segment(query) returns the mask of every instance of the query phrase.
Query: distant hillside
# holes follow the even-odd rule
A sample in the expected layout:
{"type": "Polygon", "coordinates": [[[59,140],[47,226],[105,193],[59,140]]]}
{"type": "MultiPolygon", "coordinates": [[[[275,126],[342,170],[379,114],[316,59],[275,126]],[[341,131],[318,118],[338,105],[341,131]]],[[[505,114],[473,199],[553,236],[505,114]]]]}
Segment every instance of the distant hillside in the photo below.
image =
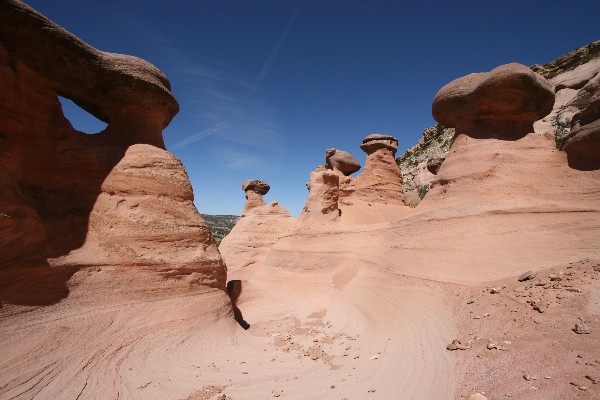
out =
{"type": "Polygon", "coordinates": [[[202,216],[210,229],[213,236],[219,244],[224,237],[228,234],[235,225],[240,217],[233,215],[213,215],[203,214],[202,216]]]}

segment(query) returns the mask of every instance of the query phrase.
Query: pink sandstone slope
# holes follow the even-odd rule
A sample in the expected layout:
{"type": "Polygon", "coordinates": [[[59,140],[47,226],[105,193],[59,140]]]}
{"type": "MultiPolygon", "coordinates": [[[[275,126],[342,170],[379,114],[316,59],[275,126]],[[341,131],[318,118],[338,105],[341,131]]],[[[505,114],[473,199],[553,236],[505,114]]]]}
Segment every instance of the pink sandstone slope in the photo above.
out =
{"type": "Polygon", "coordinates": [[[425,199],[414,209],[402,205],[402,175],[393,165],[394,139],[384,134],[365,138],[385,141],[384,149],[375,149],[364,172],[356,178],[348,176],[360,167],[347,152],[328,151],[329,164],[313,172],[305,212],[297,221],[277,204],[264,205],[267,183],[245,185],[248,204],[239,222],[218,249],[194,206],[188,178],[180,162],[163,148],[162,131],[178,109],[163,74],[144,61],[91,48],[16,0],[0,2],[0,74],[10,91],[0,91],[0,127],[7,140],[1,143],[0,174],[0,344],[0,399],[135,399],[216,400],[281,398],[314,400],[395,399],[599,399],[600,387],[600,169],[573,169],[564,152],[556,150],[554,140],[533,133],[533,123],[548,113],[553,88],[514,64],[453,82],[435,98],[434,109],[457,126],[457,136],[425,199]],[[74,131],[60,110],[57,93],[70,96],[110,124],[106,131],[90,137],[74,131]],[[85,66],[79,76],[57,61],[46,69],[44,61],[60,54],[85,66]],[[115,100],[103,91],[114,77],[125,84],[115,100]],[[73,76],[85,77],[100,75],[99,86],[72,81],[73,76]],[[116,101],[136,117],[130,120],[110,107],[116,101]],[[515,100],[529,104],[525,109],[512,107],[515,100]],[[112,59],[125,68],[108,68],[112,59]],[[66,179],[58,179],[54,171],[64,171],[66,179]]]}

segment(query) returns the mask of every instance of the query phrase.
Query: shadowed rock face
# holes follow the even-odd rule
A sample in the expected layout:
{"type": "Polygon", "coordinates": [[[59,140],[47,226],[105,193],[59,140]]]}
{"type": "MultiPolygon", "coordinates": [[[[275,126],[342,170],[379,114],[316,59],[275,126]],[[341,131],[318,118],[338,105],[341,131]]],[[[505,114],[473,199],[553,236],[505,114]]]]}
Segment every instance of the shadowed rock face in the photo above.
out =
{"type": "MultiPolygon", "coordinates": [[[[64,282],[77,269],[89,266],[129,266],[149,272],[142,274],[152,281],[175,280],[187,286],[202,285],[225,289],[225,268],[209,230],[194,206],[192,189],[187,175],[180,161],[164,149],[162,132],[179,109],[171,93],[168,79],[154,65],[135,57],[103,52],[88,45],[19,1],[10,0],[0,3],[0,168],[0,273],[8,277],[0,294],[6,302],[36,303],[56,300],[51,293],[22,291],[38,279],[48,279],[51,274],[58,276],[56,286],[47,290],[65,295],[64,282]],[[95,136],[75,131],[63,114],[57,95],[67,97],[109,125],[95,136]]],[[[141,278],[137,283],[142,290],[152,290],[141,278]]],[[[53,286],[40,283],[41,287],[53,286]]]]}
{"type": "Polygon", "coordinates": [[[437,175],[438,172],[442,165],[444,161],[445,157],[437,157],[427,161],[426,167],[428,171],[435,175],[437,175]]]}
{"type": "Polygon", "coordinates": [[[245,190],[247,200],[244,209],[242,213],[242,217],[246,216],[251,210],[257,207],[264,206],[265,204],[262,196],[268,193],[270,186],[266,182],[259,180],[246,180],[242,185],[242,190],[245,190]]]}
{"type": "Polygon", "coordinates": [[[567,153],[568,161],[570,166],[582,170],[589,170],[600,169],[600,73],[581,91],[582,93],[575,98],[573,102],[579,104],[582,109],[578,113],[574,115],[571,124],[571,130],[566,137],[561,149],[567,153]]]}
{"type": "Polygon", "coordinates": [[[476,73],[454,80],[442,88],[435,97],[432,107],[433,116],[440,124],[456,128],[457,132],[480,138],[491,137],[501,139],[517,139],[533,131],[533,123],[551,112],[554,101],[554,92],[552,86],[542,77],[523,65],[514,63],[500,66],[487,73],[476,73]]]}

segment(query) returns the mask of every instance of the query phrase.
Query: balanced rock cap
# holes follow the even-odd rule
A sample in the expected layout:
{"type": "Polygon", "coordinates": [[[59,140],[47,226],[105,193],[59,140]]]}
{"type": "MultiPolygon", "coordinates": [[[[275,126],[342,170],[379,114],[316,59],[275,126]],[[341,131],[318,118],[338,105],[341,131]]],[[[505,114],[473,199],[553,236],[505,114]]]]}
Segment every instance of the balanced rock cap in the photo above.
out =
{"type": "Polygon", "coordinates": [[[263,181],[259,180],[246,180],[242,185],[242,190],[246,191],[251,190],[263,195],[267,194],[270,189],[270,188],[269,184],[263,181]]]}
{"type": "Polygon", "coordinates": [[[394,137],[390,135],[384,134],[369,134],[362,140],[362,144],[360,146],[362,150],[369,154],[379,149],[385,148],[391,150],[395,154],[397,150],[398,146],[398,140],[394,137]]]}
{"type": "Polygon", "coordinates": [[[490,72],[470,74],[446,84],[436,95],[432,105],[432,115],[437,122],[443,125],[456,128],[462,133],[466,133],[472,136],[496,137],[509,139],[523,136],[533,130],[532,124],[551,112],[555,98],[553,87],[546,79],[522,64],[512,63],[497,67],[490,72]]]}
{"type": "Polygon", "coordinates": [[[331,149],[327,149],[325,154],[326,158],[325,167],[331,169],[336,169],[343,173],[346,177],[347,176],[359,170],[361,167],[360,163],[349,153],[345,151],[333,148],[329,148],[331,149]]]}

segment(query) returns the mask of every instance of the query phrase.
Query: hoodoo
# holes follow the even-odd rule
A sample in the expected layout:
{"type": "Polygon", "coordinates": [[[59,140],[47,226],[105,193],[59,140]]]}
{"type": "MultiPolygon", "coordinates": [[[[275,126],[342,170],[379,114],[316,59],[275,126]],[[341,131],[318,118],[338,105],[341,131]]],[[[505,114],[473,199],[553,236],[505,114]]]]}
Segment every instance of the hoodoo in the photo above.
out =
{"type": "Polygon", "coordinates": [[[360,199],[372,202],[381,203],[396,203],[401,204],[403,201],[403,189],[402,174],[395,160],[395,155],[398,145],[398,140],[392,136],[383,134],[371,134],[364,138],[361,145],[361,149],[367,153],[367,158],[365,167],[363,171],[356,179],[356,190],[354,196],[360,199]]]}
{"type": "Polygon", "coordinates": [[[270,188],[266,182],[258,180],[246,180],[242,186],[246,193],[247,201],[243,213],[244,218],[240,218],[229,234],[222,239],[219,249],[227,265],[229,277],[233,279],[246,279],[254,273],[254,269],[249,267],[262,265],[273,244],[291,229],[295,222],[294,218],[282,207],[276,201],[266,205],[261,196],[267,193],[270,188]]]}
{"type": "Polygon", "coordinates": [[[53,280],[47,274],[65,279],[77,269],[94,266],[119,267],[113,271],[115,286],[134,269],[137,279],[127,286],[145,291],[155,283],[168,279],[185,284],[225,288],[225,269],[213,238],[193,203],[194,196],[186,171],[178,159],[165,150],[162,133],[178,110],[178,104],[171,93],[168,79],[152,64],[136,57],[100,51],[88,45],[21,2],[12,0],[0,2],[0,155],[0,268],[11,276],[3,279],[3,300],[22,302],[42,302],[54,297],[52,286],[39,282],[43,290],[28,289],[32,280],[53,280]],[[58,95],[71,99],[83,108],[108,124],[106,129],[94,135],[87,135],[74,129],[63,114],[58,95]]]}
{"type": "Polygon", "coordinates": [[[264,206],[265,204],[262,196],[268,193],[270,186],[266,182],[259,180],[246,180],[242,185],[242,189],[246,195],[246,203],[244,209],[242,213],[242,217],[246,216],[251,210],[257,207],[264,206]]]}

